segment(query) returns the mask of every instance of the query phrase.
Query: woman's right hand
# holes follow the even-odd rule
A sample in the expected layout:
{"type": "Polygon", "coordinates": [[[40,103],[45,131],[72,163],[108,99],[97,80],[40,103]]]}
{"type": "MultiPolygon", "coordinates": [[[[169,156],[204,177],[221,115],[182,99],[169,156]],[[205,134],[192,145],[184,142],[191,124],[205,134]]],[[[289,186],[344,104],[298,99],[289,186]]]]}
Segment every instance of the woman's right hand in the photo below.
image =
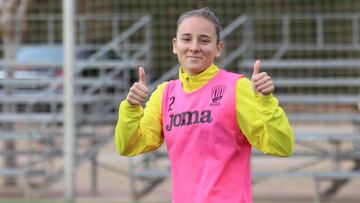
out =
{"type": "Polygon", "coordinates": [[[146,75],[145,71],[143,67],[139,67],[138,71],[139,77],[139,81],[134,83],[132,87],[131,87],[126,99],[128,102],[129,103],[133,105],[140,105],[145,101],[149,91],[148,87],[146,85],[146,75]]]}

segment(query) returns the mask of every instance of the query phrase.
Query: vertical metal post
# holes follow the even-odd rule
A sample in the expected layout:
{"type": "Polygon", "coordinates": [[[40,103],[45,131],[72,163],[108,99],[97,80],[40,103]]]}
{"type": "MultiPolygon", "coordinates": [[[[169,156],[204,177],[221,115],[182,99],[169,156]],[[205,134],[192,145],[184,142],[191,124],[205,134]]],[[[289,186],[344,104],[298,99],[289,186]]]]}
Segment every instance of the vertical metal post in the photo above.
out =
{"type": "MultiPolygon", "coordinates": [[[[256,49],[254,41],[255,41],[254,37],[255,35],[254,31],[255,27],[255,23],[254,23],[256,19],[251,16],[247,16],[247,18],[243,25],[242,32],[242,42],[246,49],[243,54],[242,57],[238,57],[238,59],[243,60],[250,60],[255,58],[255,55],[256,49]]],[[[237,68],[238,72],[243,72],[244,74],[251,75],[251,72],[246,70],[241,70],[241,68],[239,65],[237,68]]]]}
{"type": "Polygon", "coordinates": [[[314,203],[320,203],[321,199],[321,195],[320,184],[320,179],[319,179],[316,177],[314,177],[315,190],[314,199],[314,203]]]}
{"type": "Polygon", "coordinates": [[[335,171],[339,171],[341,169],[340,166],[340,159],[343,158],[339,156],[341,156],[341,142],[337,140],[330,140],[330,158],[332,161],[332,170],[335,171]]]}
{"type": "Polygon", "coordinates": [[[79,41],[80,45],[84,45],[86,42],[86,25],[87,19],[86,19],[83,17],[79,16],[78,20],[79,22],[79,41]]]}
{"type": "MultiPolygon", "coordinates": [[[[256,40],[254,39],[255,33],[255,18],[254,18],[250,16],[249,15],[244,25],[242,32],[243,44],[245,45],[246,49],[246,50],[243,55],[243,59],[247,60],[256,58],[255,57],[255,55],[256,49],[254,41],[256,40]]],[[[251,76],[250,72],[243,72],[246,74],[250,74],[251,76]]],[[[238,71],[240,71],[240,67],[238,67],[238,71]]]]}
{"type": "Polygon", "coordinates": [[[47,44],[54,44],[55,42],[55,19],[52,17],[47,19],[47,44]]]}
{"type": "MultiPolygon", "coordinates": [[[[97,153],[95,153],[91,158],[91,185],[92,191],[95,195],[98,191],[98,182],[97,180],[98,174],[97,165],[98,167],[97,157],[97,153]]],[[[93,145],[96,145],[96,142],[93,142],[93,145]]]]}
{"type": "Polygon", "coordinates": [[[135,168],[133,161],[134,161],[134,158],[129,158],[129,170],[130,174],[129,172],[130,178],[130,184],[132,199],[135,202],[137,202],[137,198],[136,183],[136,177],[134,176],[135,168]]]}
{"type": "Polygon", "coordinates": [[[282,20],[283,26],[282,26],[283,42],[283,46],[284,46],[288,47],[290,42],[290,20],[288,15],[285,15],[282,20]]]}
{"type": "Polygon", "coordinates": [[[318,48],[322,48],[324,45],[324,32],[323,17],[319,15],[319,16],[316,17],[316,24],[317,28],[316,35],[316,43],[318,48]]]}
{"type": "MultiPolygon", "coordinates": [[[[153,70],[152,65],[152,50],[151,52],[152,44],[153,44],[152,41],[152,20],[151,18],[147,24],[146,23],[145,30],[145,43],[146,49],[148,54],[146,54],[146,65],[148,70],[153,70]]],[[[152,81],[153,73],[148,71],[147,73],[148,81],[152,81]]]]}
{"type": "Polygon", "coordinates": [[[357,15],[355,16],[353,16],[352,21],[352,42],[353,46],[357,46],[359,43],[359,16],[357,15]]]}
{"type": "Polygon", "coordinates": [[[112,18],[112,37],[113,39],[117,37],[119,34],[119,18],[113,17],[112,18]]]}
{"type": "Polygon", "coordinates": [[[75,136],[76,138],[75,129],[74,86],[74,58],[75,31],[74,33],[75,22],[74,18],[75,12],[75,1],[71,0],[63,0],[63,34],[64,70],[64,149],[63,147],[65,164],[64,169],[64,175],[65,183],[64,194],[66,202],[73,202],[75,197],[74,193],[75,189],[75,170],[74,163],[75,155],[74,151],[75,147],[75,136]]]}

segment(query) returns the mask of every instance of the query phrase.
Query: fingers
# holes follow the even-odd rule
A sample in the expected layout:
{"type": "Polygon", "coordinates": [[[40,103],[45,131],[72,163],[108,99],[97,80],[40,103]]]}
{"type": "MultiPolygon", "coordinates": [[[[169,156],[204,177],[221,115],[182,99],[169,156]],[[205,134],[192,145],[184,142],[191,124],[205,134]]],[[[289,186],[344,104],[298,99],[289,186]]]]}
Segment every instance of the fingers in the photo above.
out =
{"type": "Polygon", "coordinates": [[[258,94],[263,95],[267,95],[271,93],[275,90],[271,77],[265,72],[260,72],[260,67],[261,63],[260,60],[257,60],[254,65],[252,77],[252,83],[254,91],[258,94]]]}
{"type": "Polygon", "coordinates": [[[127,99],[128,102],[133,105],[140,105],[145,101],[149,91],[148,87],[146,85],[146,75],[145,71],[143,67],[139,67],[138,71],[139,77],[139,82],[134,83],[132,87],[131,87],[126,99],[127,99]]]}
{"type": "Polygon", "coordinates": [[[144,98],[146,97],[148,92],[148,88],[140,83],[134,83],[134,85],[130,88],[130,92],[140,97],[144,98]]]}
{"type": "Polygon", "coordinates": [[[260,93],[264,95],[267,95],[271,93],[275,90],[275,88],[272,84],[271,86],[268,86],[261,90],[260,93]]]}
{"type": "Polygon", "coordinates": [[[272,93],[275,89],[275,88],[272,81],[270,75],[269,77],[265,72],[261,73],[257,76],[261,76],[262,77],[258,77],[253,80],[254,81],[253,84],[255,91],[256,92],[262,94],[262,95],[266,95],[272,93]]]}
{"type": "Polygon", "coordinates": [[[268,76],[266,72],[262,72],[258,74],[253,76],[252,81],[255,87],[259,87],[261,85],[266,82],[271,81],[271,77],[269,75],[268,76]]]}
{"type": "Polygon", "coordinates": [[[149,89],[146,86],[139,82],[136,82],[130,89],[130,90],[127,96],[127,99],[129,103],[135,105],[139,105],[143,103],[145,101],[148,94],[149,89]]]}
{"type": "Polygon", "coordinates": [[[146,75],[145,71],[143,67],[139,67],[138,71],[139,77],[139,83],[143,84],[141,85],[146,85],[146,75]]]}
{"type": "Polygon", "coordinates": [[[127,98],[126,98],[129,103],[133,105],[141,105],[142,103],[141,98],[133,94],[128,94],[127,98]]]}

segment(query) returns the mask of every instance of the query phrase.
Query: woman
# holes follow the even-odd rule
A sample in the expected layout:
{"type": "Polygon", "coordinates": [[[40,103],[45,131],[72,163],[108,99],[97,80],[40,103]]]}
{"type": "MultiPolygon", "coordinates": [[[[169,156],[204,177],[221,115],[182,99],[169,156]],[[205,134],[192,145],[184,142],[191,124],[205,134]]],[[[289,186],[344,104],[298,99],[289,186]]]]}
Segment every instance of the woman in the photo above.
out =
{"type": "Polygon", "coordinates": [[[121,155],[132,156],[157,149],[165,140],[171,164],[171,172],[173,192],[172,197],[174,203],[245,203],[252,202],[250,164],[251,146],[267,154],[284,157],[292,155],[293,143],[293,133],[285,113],[278,105],[278,101],[272,95],[274,88],[271,78],[264,72],[260,72],[260,61],[255,62],[253,73],[251,81],[242,75],[228,72],[221,69],[214,64],[214,60],[220,56],[224,45],[220,38],[220,25],[216,16],[207,8],[186,12],[178,19],[176,36],[173,40],[173,53],[177,55],[180,64],[179,73],[179,79],[162,83],[157,88],[152,94],[144,109],[140,106],[145,100],[148,93],[145,71],[141,66],[139,70],[139,81],[131,87],[126,99],[120,103],[119,116],[115,132],[115,143],[118,151],[121,155]]]}

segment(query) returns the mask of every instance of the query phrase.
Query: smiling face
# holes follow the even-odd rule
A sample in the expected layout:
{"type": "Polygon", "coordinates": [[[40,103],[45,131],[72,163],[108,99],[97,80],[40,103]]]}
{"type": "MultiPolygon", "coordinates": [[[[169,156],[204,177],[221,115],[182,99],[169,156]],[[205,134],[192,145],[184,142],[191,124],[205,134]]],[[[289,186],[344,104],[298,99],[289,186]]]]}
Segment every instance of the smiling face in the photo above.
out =
{"type": "Polygon", "coordinates": [[[173,40],[173,53],[177,55],[179,61],[185,72],[191,75],[196,75],[200,73],[209,67],[214,61],[214,59],[220,57],[223,47],[223,42],[218,42],[216,31],[214,24],[208,20],[202,17],[197,16],[193,16],[184,19],[178,27],[176,36],[173,40]]]}

